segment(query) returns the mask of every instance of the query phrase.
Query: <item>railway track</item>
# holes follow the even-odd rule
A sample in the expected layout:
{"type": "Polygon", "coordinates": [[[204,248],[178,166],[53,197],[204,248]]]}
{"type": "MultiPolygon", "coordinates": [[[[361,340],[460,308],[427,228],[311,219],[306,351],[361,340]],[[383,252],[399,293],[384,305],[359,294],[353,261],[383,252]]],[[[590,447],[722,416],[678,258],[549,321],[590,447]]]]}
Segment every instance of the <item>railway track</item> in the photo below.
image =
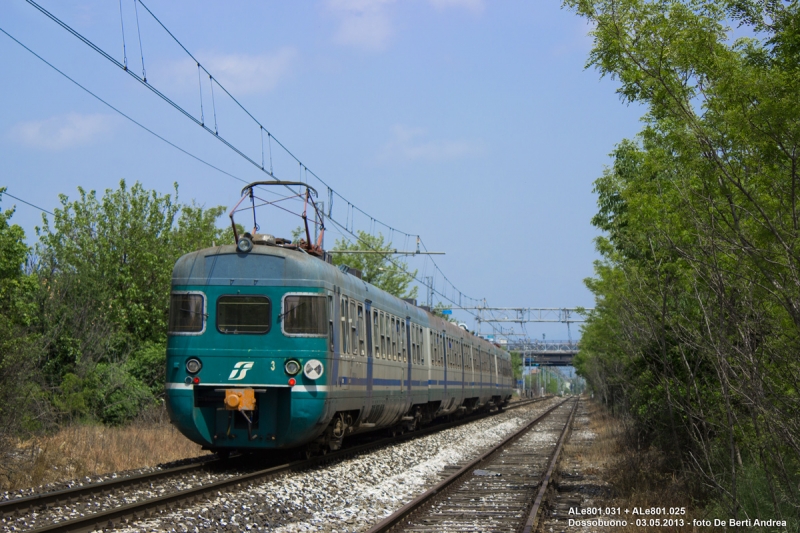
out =
{"type": "Polygon", "coordinates": [[[384,533],[389,531],[422,532],[471,531],[492,532],[530,532],[536,529],[541,504],[574,416],[578,400],[565,400],[539,416],[521,429],[458,470],[370,529],[368,533],[384,533]]]}
{"type": "MultiPolygon", "coordinates": [[[[72,532],[104,530],[132,523],[139,519],[152,517],[166,510],[200,501],[209,494],[257,483],[286,472],[306,470],[324,463],[337,461],[391,444],[420,437],[487,417],[492,414],[481,414],[451,422],[439,424],[397,437],[377,439],[366,443],[352,445],[327,455],[277,464],[259,463],[255,468],[251,456],[234,457],[226,461],[215,459],[138,475],[114,479],[103,482],[0,502],[0,524],[9,531],[52,532],[72,532]],[[159,484],[172,478],[181,479],[178,490],[160,489],[159,484]],[[162,492],[157,496],[148,495],[154,492],[162,492]],[[245,472],[230,472],[239,469],[245,472]]],[[[517,401],[504,409],[509,410],[539,402],[543,399],[517,401]]]]}

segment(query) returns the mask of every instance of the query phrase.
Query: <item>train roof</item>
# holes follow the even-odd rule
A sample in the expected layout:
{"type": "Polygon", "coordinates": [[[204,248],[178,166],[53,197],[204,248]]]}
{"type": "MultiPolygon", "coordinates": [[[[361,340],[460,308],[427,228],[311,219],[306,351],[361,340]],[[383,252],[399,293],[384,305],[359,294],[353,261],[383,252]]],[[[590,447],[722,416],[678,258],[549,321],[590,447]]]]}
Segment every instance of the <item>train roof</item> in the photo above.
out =
{"type": "Polygon", "coordinates": [[[481,345],[504,351],[499,347],[418,306],[390,294],[350,273],[346,272],[327,262],[298,249],[272,245],[256,245],[247,253],[240,252],[235,245],[222,245],[192,252],[180,257],[173,270],[172,286],[205,286],[258,287],[275,286],[324,288],[333,291],[338,287],[342,293],[360,300],[369,300],[373,306],[400,316],[409,317],[418,323],[425,323],[435,330],[442,331],[455,338],[469,338],[481,345]]]}

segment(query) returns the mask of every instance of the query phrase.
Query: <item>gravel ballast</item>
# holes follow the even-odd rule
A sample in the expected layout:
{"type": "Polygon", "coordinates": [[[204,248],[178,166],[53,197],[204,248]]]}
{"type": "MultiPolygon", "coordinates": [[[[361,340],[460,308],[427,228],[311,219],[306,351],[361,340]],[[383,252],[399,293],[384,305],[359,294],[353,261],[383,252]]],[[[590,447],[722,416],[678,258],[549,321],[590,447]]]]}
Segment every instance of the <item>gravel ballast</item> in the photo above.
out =
{"type": "Polygon", "coordinates": [[[264,531],[289,532],[317,531],[338,533],[364,531],[445,477],[446,471],[465,463],[525,424],[558,400],[552,399],[416,439],[400,443],[308,471],[288,473],[242,490],[218,493],[203,503],[166,513],[156,518],[140,521],[118,531],[264,531]]]}

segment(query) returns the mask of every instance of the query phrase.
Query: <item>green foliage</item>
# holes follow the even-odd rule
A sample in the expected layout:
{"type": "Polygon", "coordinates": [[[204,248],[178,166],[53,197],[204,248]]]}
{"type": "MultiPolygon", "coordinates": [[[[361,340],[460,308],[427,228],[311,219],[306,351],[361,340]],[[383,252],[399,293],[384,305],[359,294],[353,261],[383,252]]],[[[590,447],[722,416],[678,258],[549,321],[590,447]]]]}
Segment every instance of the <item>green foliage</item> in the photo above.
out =
{"type": "Polygon", "coordinates": [[[595,183],[599,210],[592,223],[606,233],[596,241],[603,260],[595,264],[595,277],[585,281],[596,297],[595,311],[585,325],[576,367],[605,402],[634,420],[640,441],[654,444],[667,451],[675,466],[710,486],[729,518],[767,508],[773,516],[797,516],[797,507],[787,508],[781,502],[797,501],[796,480],[800,437],[797,351],[800,344],[800,217],[798,212],[800,139],[800,38],[800,7],[795,3],[736,0],[566,0],[564,4],[592,22],[594,43],[588,63],[619,81],[622,99],[646,106],[645,127],[635,140],[622,141],[612,154],[613,164],[595,183]],[[752,36],[731,40],[729,24],[743,24],[752,36]]]}
{"type": "Polygon", "coordinates": [[[48,323],[56,323],[47,374],[55,377],[74,370],[82,360],[122,362],[143,343],[161,343],[165,342],[170,280],[175,261],[185,253],[217,243],[230,242],[230,231],[217,228],[214,221],[224,212],[223,206],[207,209],[194,205],[180,205],[172,196],[146,190],[138,183],[129,189],[122,180],[119,189],[106,191],[103,198],[79,188],[79,199],[70,202],[66,196],[61,196],[62,207],[55,210],[52,226],[45,216],[36,251],[40,261],[38,270],[48,289],[41,306],[48,323]]]}
{"type": "Polygon", "coordinates": [[[114,363],[99,363],[87,378],[86,385],[89,391],[89,403],[95,416],[105,423],[114,424],[120,424],[130,420],[147,407],[155,402],[152,394],[146,385],[129,374],[123,365],[114,363]]]}
{"type": "Polygon", "coordinates": [[[64,417],[71,420],[83,420],[96,419],[108,424],[117,425],[132,419],[140,412],[155,401],[151,392],[146,385],[131,375],[124,366],[116,363],[98,363],[83,378],[71,373],[65,375],[57,394],[52,401],[64,417]]]}
{"type": "Polygon", "coordinates": [[[129,188],[123,180],[117,190],[106,190],[102,197],[79,188],[79,199],[72,201],[63,195],[51,221],[45,216],[34,255],[26,244],[22,229],[9,223],[13,210],[0,212],[0,441],[28,431],[39,431],[64,420],[95,420],[115,425],[128,421],[163,395],[166,330],[171,273],[174,263],[183,254],[201,248],[232,241],[230,230],[217,228],[216,220],[224,211],[224,207],[207,208],[177,203],[177,187],[174,196],[145,190],[138,182],[129,188]]]}
{"type": "Polygon", "coordinates": [[[131,376],[135,378],[148,387],[152,395],[157,398],[162,398],[164,394],[166,359],[166,345],[157,343],[148,342],[141,346],[131,354],[127,361],[126,369],[131,376]]]}
{"type": "Polygon", "coordinates": [[[511,355],[511,363],[513,375],[515,385],[518,380],[522,379],[522,374],[523,370],[522,367],[523,363],[521,353],[512,350],[511,355]]]}
{"type": "Polygon", "coordinates": [[[452,323],[458,323],[457,319],[456,319],[450,314],[445,314],[442,312],[451,308],[451,306],[441,302],[436,303],[431,311],[432,314],[439,317],[452,323]]]}
{"type": "Polygon", "coordinates": [[[391,243],[384,244],[384,237],[380,234],[374,236],[359,230],[357,242],[349,244],[343,239],[336,241],[334,249],[339,250],[369,251],[386,252],[385,253],[347,254],[333,254],[333,265],[346,265],[361,271],[363,280],[399,298],[416,298],[418,290],[416,286],[408,289],[418,270],[409,271],[404,261],[395,260],[391,261],[386,260],[393,248],[391,243]]]}
{"type": "MultiPolygon", "coordinates": [[[[38,388],[29,386],[28,382],[41,355],[40,339],[29,330],[35,316],[34,295],[37,289],[37,277],[24,271],[29,249],[25,242],[24,230],[10,222],[14,209],[0,211],[0,449],[7,449],[8,439],[14,436],[16,428],[35,420],[40,411],[37,406],[38,388]]],[[[1,202],[5,188],[0,188],[1,202]]]]}

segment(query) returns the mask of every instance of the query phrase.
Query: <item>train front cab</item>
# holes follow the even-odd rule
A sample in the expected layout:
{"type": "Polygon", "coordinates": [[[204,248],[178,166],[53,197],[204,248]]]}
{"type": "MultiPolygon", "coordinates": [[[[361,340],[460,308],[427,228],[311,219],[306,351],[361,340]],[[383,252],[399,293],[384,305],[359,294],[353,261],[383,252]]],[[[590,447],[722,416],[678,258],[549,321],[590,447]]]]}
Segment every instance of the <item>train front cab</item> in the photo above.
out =
{"type": "MultiPolygon", "coordinates": [[[[329,343],[328,295],[322,287],[283,286],[283,268],[264,269],[264,261],[253,261],[237,253],[205,254],[201,251],[184,257],[175,268],[170,306],[166,386],[167,406],[172,422],[187,437],[209,449],[242,448],[289,448],[310,441],[325,429],[318,422],[324,418],[328,393],[329,343]]],[[[282,257],[265,256],[281,264],[282,257]]]]}

